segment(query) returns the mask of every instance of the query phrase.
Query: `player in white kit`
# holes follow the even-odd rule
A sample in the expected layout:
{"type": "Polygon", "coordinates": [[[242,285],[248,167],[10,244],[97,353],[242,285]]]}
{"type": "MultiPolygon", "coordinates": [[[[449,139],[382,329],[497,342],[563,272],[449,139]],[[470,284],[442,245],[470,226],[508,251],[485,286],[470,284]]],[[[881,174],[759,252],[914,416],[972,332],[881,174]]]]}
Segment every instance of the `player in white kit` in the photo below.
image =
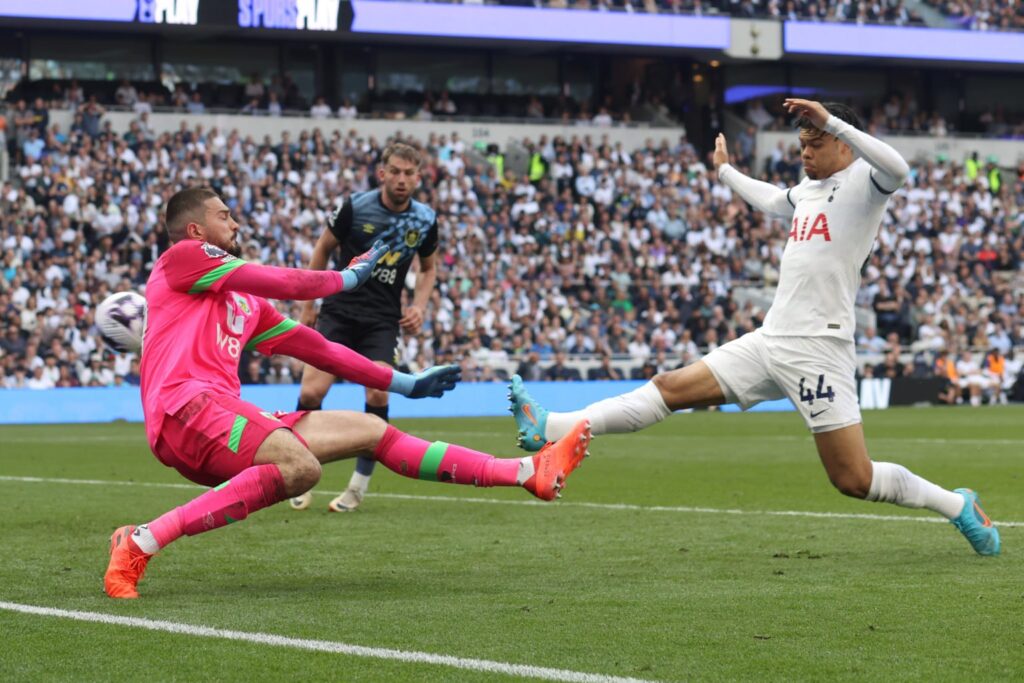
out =
{"type": "Polygon", "coordinates": [[[790,231],[781,262],[779,286],[762,328],[721,346],[695,364],[658,375],[641,388],[569,413],[548,412],[531,399],[518,376],[512,378],[510,399],[519,430],[520,445],[532,451],[566,434],[580,419],[589,418],[593,434],[633,432],[659,422],[676,410],[737,402],[744,410],[762,401],[789,397],[815,437],[818,453],[832,484],[847,496],[915,508],[928,508],[951,520],[981,556],[1000,553],[1000,535],[978,503],[977,494],[968,489],[945,490],[896,464],[872,461],[868,455],[861,422],[855,377],[855,299],[860,283],[860,270],[871,251],[889,196],[904,184],[910,167],[894,148],[860,130],[856,114],[846,105],[787,98],[783,106],[797,118],[806,179],[787,190],[747,177],[729,164],[725,136],[718,135],[713,160],[720,180],[755,208],[790,221],[790,231]]]}

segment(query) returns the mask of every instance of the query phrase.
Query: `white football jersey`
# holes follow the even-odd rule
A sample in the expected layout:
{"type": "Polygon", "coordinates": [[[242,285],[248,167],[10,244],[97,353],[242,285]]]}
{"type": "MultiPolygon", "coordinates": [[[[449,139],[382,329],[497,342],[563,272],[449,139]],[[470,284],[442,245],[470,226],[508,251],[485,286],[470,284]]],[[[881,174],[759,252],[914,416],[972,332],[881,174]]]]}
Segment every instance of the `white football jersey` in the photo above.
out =
{"type": "Polygon", "coordinates": [[[845,169],[823,180],[806,179],[788,191],[787,198],[793,207],[788,241],[782,256],[778,289],[764,322],[763,333],[772,336],[827,336],[853,341],[855,330],[855,300],[861,281],[860,272],[872,249],[890,193],[876,184],[871,174],[873,168],[859,157],[845,169]]]}

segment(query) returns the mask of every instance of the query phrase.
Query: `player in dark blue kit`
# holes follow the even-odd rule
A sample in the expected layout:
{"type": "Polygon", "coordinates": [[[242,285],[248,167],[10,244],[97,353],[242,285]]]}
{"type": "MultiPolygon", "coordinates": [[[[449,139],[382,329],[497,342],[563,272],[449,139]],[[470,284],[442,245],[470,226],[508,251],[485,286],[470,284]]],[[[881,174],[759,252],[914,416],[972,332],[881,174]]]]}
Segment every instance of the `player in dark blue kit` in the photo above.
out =
{"type": "MultiPolygon", "coordinates": [[[[385,149],[377,169],[378,189],[354,194],[332,215],[314,250],[310,269],[324,270],[332,253],[341,248],[335,263],[346,264],[378,240],[384,240],[391,249],[378,263],[366,285],[358,290],[325,297],[318,316],[311,301],[306,303],[300,321],[316,328],[329,340],[346,346],[382,365],[397,366],[397,342],[400,329],[413,333],[423,327],[425,306],[436,283],[437,220],[434,209],[411,198],[420,181],[421,155],[414,147],[396,142],[385,149]],[[420,259],[412,303],[402,309],[402,295],[406,277],[414,258],[420,259]]],[[[372,458],[359,457],[347,490],[328,504],[331,511],[353,511],[359,506],[368,487],[375,463],[372,458]]],[[[307,365],[303,373],[298,410],[318,410],[336,377],[331,374],[307,365]]],[[[388,420],[388,393],[366,388],[365,411],[388,420]]],[[[308,493],[291,500],[292,508],[303,509],[310,504],[312,496],[308,493]]]]}

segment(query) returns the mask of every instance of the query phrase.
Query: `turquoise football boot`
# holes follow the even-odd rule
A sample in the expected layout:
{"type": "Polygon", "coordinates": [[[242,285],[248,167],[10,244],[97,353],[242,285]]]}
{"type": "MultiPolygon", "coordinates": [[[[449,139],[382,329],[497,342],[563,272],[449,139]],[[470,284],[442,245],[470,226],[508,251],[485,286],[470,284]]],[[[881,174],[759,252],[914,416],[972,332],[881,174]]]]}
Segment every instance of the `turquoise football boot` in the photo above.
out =
{"type": "Polygon", "coordinates": [[[958,517],[950,521],[967,539],[973,548],[979,555],[988,556],[994,556],[1000,553],[1001,545],[999,532],[979,504],[977,492],[964,488],[958,488],[953,491],[964,497],[965,501],[964,509],[958,517]]]}
{"type": "Polygon", "coordinates": [[[522,449],[533,452],[540,450],[547,442],[545,433],[548,411],[539,405],[527,392],[524,386],[522,378],[517,374],[512,376],[509,386],[508,398],[510,402],[509,410],[513,415],[517,424],[517,445],[522,449]]]}

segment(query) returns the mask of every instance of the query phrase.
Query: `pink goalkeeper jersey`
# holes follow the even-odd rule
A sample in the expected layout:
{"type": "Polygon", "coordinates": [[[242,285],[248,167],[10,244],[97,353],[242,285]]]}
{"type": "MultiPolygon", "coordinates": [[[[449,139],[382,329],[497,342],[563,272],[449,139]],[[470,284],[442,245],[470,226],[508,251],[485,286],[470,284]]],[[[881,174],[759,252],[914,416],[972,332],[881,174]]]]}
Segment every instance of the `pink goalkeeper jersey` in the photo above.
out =
{"type": "Polygon", "coordinates": [[[281,315],[271,303],[257,296],[223,289],[225,282],[233,271],[247,263],[208,243],[184,239],[173,246],[159,258],[148,281],[146,292],[147,314],[141,365],[141,392],[148,440],[151,446],[156,443],[165,415],[175,413],[194,397],[204,391],[239,397],[238,363],[242,351],[255,349],[269,356],[273,347],[296,327],[297,323],[281,315]]]}

